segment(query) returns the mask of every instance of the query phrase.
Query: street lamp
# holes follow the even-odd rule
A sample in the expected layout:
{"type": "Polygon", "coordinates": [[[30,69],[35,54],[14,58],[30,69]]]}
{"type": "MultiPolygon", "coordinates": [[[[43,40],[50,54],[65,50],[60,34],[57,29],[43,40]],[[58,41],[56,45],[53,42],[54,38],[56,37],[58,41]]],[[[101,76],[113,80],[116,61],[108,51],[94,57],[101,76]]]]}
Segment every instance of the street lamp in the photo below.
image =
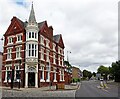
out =
{"type": "Polygon", "coordinates": [[[69,60],[68,53],[71,53],[71,51],[67,51],[67,61],[68,65],[67,63],[68,67],[68,84],[69,84],[70,72],[69,60]]]}
{"type": "Polygon", "coordinates": [[[68,53],[71,53],[71,51],[67,51],[67,60],[69,63],[68,53]]]}

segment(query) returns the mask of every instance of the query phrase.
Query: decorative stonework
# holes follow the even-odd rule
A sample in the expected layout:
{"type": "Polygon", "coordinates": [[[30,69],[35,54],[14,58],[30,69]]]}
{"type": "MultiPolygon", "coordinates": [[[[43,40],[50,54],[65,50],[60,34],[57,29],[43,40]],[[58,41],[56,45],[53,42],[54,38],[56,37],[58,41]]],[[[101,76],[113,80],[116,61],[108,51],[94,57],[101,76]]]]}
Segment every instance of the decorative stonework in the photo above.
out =
{"type": "Polygon", "coordinates": [[[33,67],[29,67],[27,72],[36,72],[36,69],[33,67]]]}

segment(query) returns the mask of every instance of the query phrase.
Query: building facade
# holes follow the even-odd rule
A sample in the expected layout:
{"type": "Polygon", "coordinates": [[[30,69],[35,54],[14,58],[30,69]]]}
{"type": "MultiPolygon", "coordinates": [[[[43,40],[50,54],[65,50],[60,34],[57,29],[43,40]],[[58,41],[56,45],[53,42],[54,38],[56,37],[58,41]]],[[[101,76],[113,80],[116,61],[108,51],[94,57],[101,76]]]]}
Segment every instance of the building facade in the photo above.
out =
{"type": "Polygon", "coordinates": [[[72,68],[71,64],[67,61],[64,61],[65,71],[64,73],[65,77],[65,84],[70,84],[72,81],[72,68]]]}
{"type": "Polygon", "coordinates": [[[78,78],[76,79],[80,78],[78,79],[82,78],[82,72],[79,68],[75,67],[72,67],[72,79],[76,78],[74,79],[78,78]]]}
{"type": "Polygon", "coordinates": [[[3,54],[4,53],[0,52],[0,86],[1,84],[1,79],[2,77],[1,78],[2,72],[2,60],[3,54]]]}
{"type": "Polygon", "coordinates": [[[52,26],[48,26],[47,21],[45,21],[38,23],[36,21],[33,5],[33,3],[31,9],[31,10],[28,21],[24,22],[14,16],[11,20],[11,23],[6,32],[4,35],[4,47],[3,56],[2,75],[2,84],[5,85],[10,85],[11,81],[12,70],[14,70],[14,86],[17,86],[19,81],[21,87],[35,87],[48,86],[52,81],[52,84],[60,83],[64,83],[65,82],[64,77],[64,63],[63,65],[64,57],[64,45],[61,34],[55,35],[53,35],[53,28],[52,26]]]}

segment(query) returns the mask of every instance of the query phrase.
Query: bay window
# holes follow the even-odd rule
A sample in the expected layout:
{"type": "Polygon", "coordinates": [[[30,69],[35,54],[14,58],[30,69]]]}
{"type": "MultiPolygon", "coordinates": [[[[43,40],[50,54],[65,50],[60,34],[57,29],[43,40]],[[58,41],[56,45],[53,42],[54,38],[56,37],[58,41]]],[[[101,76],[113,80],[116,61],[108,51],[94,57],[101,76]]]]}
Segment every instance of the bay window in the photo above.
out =
{"type": "Polygon", "coordinates": [[[37,33],[35,32],[28,32],[27,37],[28,35],[28,39],[37,39],[37,33]]]}
{"type": "Polygon", "coordinates": [[[37,44],[28,44],[27,48],[28,47],[27,49],[28,51],[28,56],[31,57],[37,57],[37,44]]]}

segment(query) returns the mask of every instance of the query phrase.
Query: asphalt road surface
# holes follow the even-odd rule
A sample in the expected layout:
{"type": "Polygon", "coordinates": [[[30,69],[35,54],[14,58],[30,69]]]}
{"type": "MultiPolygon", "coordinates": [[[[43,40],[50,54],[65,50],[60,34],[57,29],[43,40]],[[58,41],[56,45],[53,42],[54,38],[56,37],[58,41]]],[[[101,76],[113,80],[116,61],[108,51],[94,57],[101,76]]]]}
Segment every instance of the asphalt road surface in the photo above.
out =
{"type": "Polygon", "coordinates": [[[107,84],[108,88],[100,88],[100,81],[96,81],[90,80],[92,81],[82,81],[80,88],[76,91],[75,96],[76,97],[118,97],[118,87],[115,83],[113,84],[107,84]]]}

